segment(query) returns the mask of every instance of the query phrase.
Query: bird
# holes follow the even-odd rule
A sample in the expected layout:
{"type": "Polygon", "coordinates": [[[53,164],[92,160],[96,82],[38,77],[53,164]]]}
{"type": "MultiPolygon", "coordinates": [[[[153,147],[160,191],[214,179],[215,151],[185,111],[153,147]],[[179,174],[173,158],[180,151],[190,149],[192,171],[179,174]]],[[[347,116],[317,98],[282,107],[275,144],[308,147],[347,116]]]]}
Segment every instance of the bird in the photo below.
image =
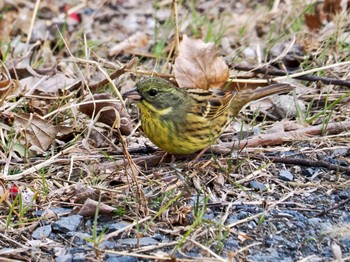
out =
{"type": "Polygon", "coordinates": [[[217,88],[208,89],[194,88],[179,88],[169,81],[159,77],[148,77],[136,83],[135,87],[127,91],[122,94],[123,98],[128,98],[135,101],[141,112],[141,127],[146,136],[158,147],[168,153],[177,155],[190,154],[204,149],[215,143],[217,139],[238,114],[243,107],[250,102],[275,94],[287,93],[295,88],[287,84],[274,84],[247,91],[227,91],[217,88]]]}

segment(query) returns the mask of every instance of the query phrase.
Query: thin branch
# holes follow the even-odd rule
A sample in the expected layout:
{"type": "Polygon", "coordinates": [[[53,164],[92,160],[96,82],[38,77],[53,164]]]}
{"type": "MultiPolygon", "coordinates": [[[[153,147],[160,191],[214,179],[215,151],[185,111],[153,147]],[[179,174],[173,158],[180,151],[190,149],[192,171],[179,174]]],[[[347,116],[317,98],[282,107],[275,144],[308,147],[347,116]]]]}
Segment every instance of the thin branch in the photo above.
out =
{"type": "Polygon", "coordinates": [[[244,141],[236,141],[232,143],[222,143],[219,145],[214,145],[210,148],[216,153],[226,154],[231,152],[232,148],[241,149],[248,147],[269,146],[282,144],[286,142],[290,142],[308,136],[313,136],[327,134],[327,135],[334,134],[338,134],[350,130],[350,121],[342,121],[344,122],[331,123],[326,126],[322,124],[314,126],[303,128],[297,130],[286,132],[279,132],[268,134],[262,134],[246,140],[244,141]]]}
{"type": "Polygon", "coordinates": [[[349,202],[350,202],[350,197],[348,197],[348,198],[343,201],[342,201],[339,203],[325,210],[318,214],[317,215],[317,216],[321,216],[326,214],[331,211],[335,209],[337,209],[342,206],[343,206],[349,202]]]}
{"type": "Polygon", "coordinates": [[[333,170],[343,172],[345,172],[350,175],[350,166],[347,167],[329,163],[330,162],[319,160],[315,160],[296,158],[292,158],[276,157],[264,156],[266,157],[271,161],[275,163],[280,163],[296,165],[302,166],[315,167],[321,167],[325,168],[329,170],[333,170]]]}
{"type": "MultiPolygon", "coordinates": [[[[248,71],[252,72],[266,75],[271,76],[290,76],[288,75],[295,73],[293,72],[286,72],[282,70],[271,68],[261,67],[263,68],[258,68],[251,66],[236,65],[232,67],[236,70],[243,71],[248,71]]],[[[292,78],[308,81],[315,82],[320,81],[325,84],[331,84],[335,85],[342,86],[350,87],[350,82],[345,80],[331,78],[323,77],[308,75],[303,75],[299,76],[296,76],[292,78]]]]}
{"type": "MultiPolygon", "coordinates": [[[[134,57],[134,58],[121,68],[116,70],[109,75],[109,77],[112,81],[113,80],[119,77],[124,74],[127,70],[131,69],[134,64],[135,64],[137,60],[138,59],[134,57]]],[[[102,87],[109,83],[109,78],[108,80],[107,77],[102,80],[96,83],[90,84],[89,86],[91,90],[98,90],[102,87]]]]}

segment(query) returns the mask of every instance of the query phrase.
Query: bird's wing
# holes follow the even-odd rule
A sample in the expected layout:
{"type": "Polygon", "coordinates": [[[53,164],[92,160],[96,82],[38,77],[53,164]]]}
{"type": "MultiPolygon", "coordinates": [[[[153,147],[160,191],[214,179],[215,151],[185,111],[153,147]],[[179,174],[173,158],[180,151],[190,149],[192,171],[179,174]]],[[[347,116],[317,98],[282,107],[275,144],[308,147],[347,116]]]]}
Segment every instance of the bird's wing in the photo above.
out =
{"type": "Polygon", "coordinates": [[[187,91],[188,95],[192,98],[193,102],[191,108],[191,113],[198,115],[205,118],[209,120],[213,119],[223,114],[228,108],[233,97],[233,93],[229,92],[225,92],[221,90],[217,89],[204,90],[200,89],[188,89],[187,91]]]}

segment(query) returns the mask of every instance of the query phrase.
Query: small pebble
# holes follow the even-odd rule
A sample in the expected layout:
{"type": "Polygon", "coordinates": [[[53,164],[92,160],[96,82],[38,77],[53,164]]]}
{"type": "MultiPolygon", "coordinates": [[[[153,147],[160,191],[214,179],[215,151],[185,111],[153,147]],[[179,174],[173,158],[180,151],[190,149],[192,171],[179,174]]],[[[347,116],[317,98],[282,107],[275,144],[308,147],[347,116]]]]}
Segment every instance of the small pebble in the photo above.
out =
{"type": "Polygon", "coordinates": [[[249,182],[249,186],[254,189],[261,191],[265,191],[267,190],[265,185],[264,184],[259,182],[255,180],[249,182]]]}
{"type": "Polygon", "coordinates": [[[299,112],[302,114],[305,112],[306,108],[302,101],[297,100],[291,95],[279,95],[281,96],[276,96],[274,100],[273,101],[274,106],[274,110],[282,119],[285,118],[293,118],[297,117],[299,112]]]}
{"type": "Polygon", "coordinates": [[[105,249],[114,249],[119,246],[118,245],[116,242],[112,241],[104,241],[100,243],[98,247],[100,247],[98,248],[102,250],[105,249]]]}
{"type": "Polygon", "coordinates": [[[139,261],[136,257],[130,256],[122,256],[111,254],[107,254],[106,257],[107,259],[104,261],[109,262],[135,262],[139,261]]]}
{"type": "Polygon", "coordinates": [[[228,239],[224,244],[226,249],[227,248],[229,250],[237,250],[239,249],[239,245],[237,241],[233,239],[228,239]]]}
{"type": "Polygon", "coordinates": [[[66,233],[70,231],[71,231],[75,232],[79,226],[83,219],[83,217],[79,215],[71,215],[73,216],[64,217],[57,221],[52,224],[52,229],[56,231],[58,231],[62,233],[66,233]]]}
{"type": "Polygon", "coordinates": [[[121,229],[126,227],[126,226],[130,225],[129,223],[125,222],[120,222],[116,223],[113,223],[108,225],[107,229],[109,232],[113,232],[121,229]]]}
{"type": "Polygon", "coordinates": [[[70,208],[63,208],[59,207],[55,208],[57,207],[53,207],[49,209],[55,213],[55,214],[60,215],[64,214],[68,214],[73,210],[70,208]]]}
{"type": "Polygon", "coordinates": [[[140,246],[156,245],[160,243],[156,240],[150,237],[144,237],[139,239],[135,238],[128,238],[120,240],[120,243],[124,245],[133,246],[139,245],[140,246]]]}
{"type": "Polygon", "coordinates": [[[308,219],[308,221],[311,225],[315,226],[320,224],[322,221],[322,219],[315,217],[308,219]]]}
{"type": "Polygon", "coordinates": [[[73,262],[84,262],[86,261],[86,257],[84,253],[77,253],[76,255],[75,253],[72,259],[73,262]]]}
{"type": "Polygon", "coordinates": [[[32,238],[36,239],[40,239],[42,240],[46,238],[51,234],[52,230],[51,225],[47,225],[47,226],[40,227],[35,230],[34,231],[32,234],[32,238]]]}
{"type": "Polygon", "coordinates": [[[65,255],[60,255],[56,257],[55,261],[58,262],[68,262],[72,261],[72,256],[71,254],[67,254],[65,255]]]}
{"type": "Polygon", "coordinates": [[[287,170],[281,170],[279,174],[279,176],[282,180],[289,181],[293,181],[294,178],[292,174],[287,170]]]}

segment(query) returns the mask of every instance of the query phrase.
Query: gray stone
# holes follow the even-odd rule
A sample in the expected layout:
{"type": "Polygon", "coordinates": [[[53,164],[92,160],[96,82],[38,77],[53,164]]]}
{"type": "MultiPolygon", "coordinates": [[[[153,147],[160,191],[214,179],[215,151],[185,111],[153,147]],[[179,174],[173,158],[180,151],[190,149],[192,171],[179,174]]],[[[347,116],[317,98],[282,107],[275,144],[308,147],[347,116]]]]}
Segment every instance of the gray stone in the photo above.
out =
{"type": "Polygon", "coordinates": [[[66,233],[70,231],[76,231],[83,219],[83,217],[79,215],[71,215],[73,216],[64,217],[57,221],[52,224],[52,229],[59,232],[66,233]]]}
{"type": "Polygon", "coordinates": [[[109,224],[107,230],[113,232],[121,229],[126,227],[126,226],[130,225],[129,223],[125,222],[119,222],[117,223],[109,224]]]}
{"type": "Polygon", "coordinates": [[[293,181],[294,178],[292,174],[287,170],[281,170],[279,174],[279,176],[282,180],[289,181],[293,181]]]}
{"type": "Polygon", "coordinates": [[[72,260],[72,255],[70,254],[66,254],[68,255],[63,255],[57,256],[55,261],[58,262],[71,262],[72,260]]]}
{"type": "Polygon", "coordinates": [[[121,244],[130,246],[134,246],[138,245],[141,246],[156,245],[160,243],[156,240],[150,237],[145,237],[143,238],[138,239],[136,238],[130,238],[122,239],[120,242],[121,244]]]}
{"type": "Polygon", "coordinates": [[[259,182],[255,180],[251,181],[250,180],[249,184],[251,188],[261,191],[265,191],[267,190],[265,185],[264,184],[259,182]]]}
{"type": "Polygon", "coordinates": [[[34,231],[32,234],[32,238],[37,239],[42,239],[40,240],[47,238],[50,234],[52,231],[51,225],[47,225],[47,226],[40,227],[35,230],[34,231]]]}

